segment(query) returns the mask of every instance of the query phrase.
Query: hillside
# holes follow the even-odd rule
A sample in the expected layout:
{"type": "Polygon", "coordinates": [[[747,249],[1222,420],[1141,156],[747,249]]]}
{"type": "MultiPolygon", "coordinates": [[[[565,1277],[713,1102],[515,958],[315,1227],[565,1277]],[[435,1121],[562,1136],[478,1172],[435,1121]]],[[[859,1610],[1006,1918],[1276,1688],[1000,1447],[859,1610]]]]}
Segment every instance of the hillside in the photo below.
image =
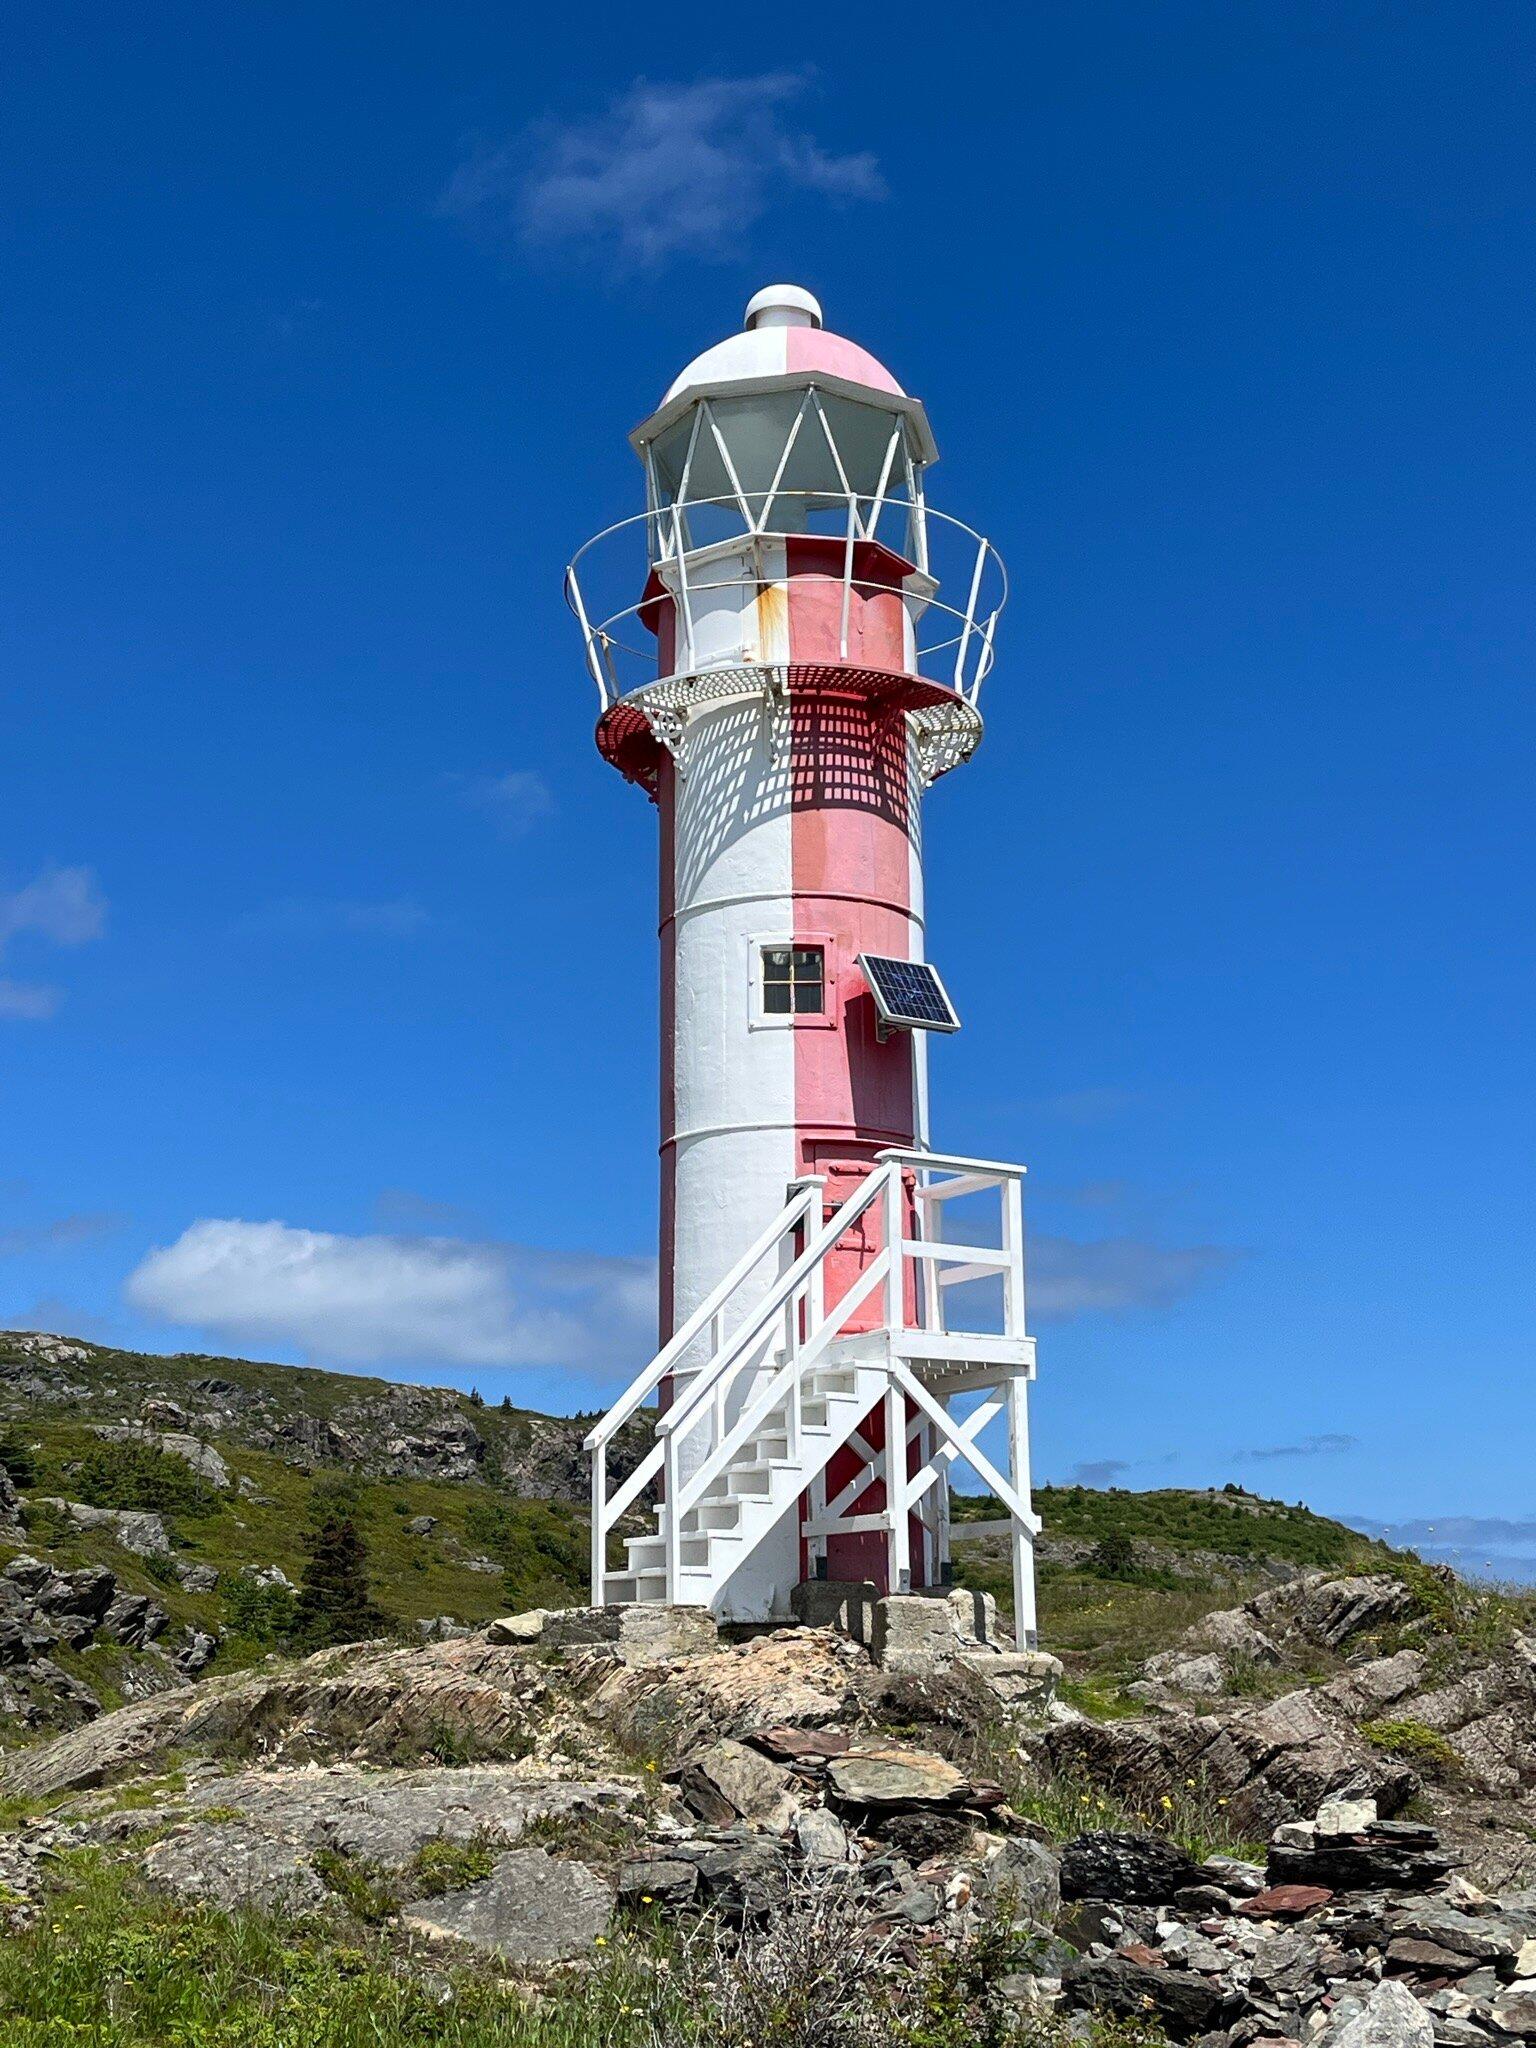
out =
{"type": "MultiPolygon", "coordinates": [[[[27,1740],[204,1670],[235,1671],[291,1645],[294,1595],[315,1523],[341,1506],[365,1541],[370,1594],[407,1639],[476,1627],[511,1609],[582,1601],[587,1577],[586,1467],[580,1444],[590,1417],[552,1418],[451,1390],[202,1354],[157,1357],[45,1334],[0,1332],[0,1458],[24,1503],[0,1531],[0,1575],[17,1555],[32,1554],[59,1575],[110,1574],[113,1598],[150,1603],[92,1629],[72,1621],[65,1641],[27,1646],[26,1629],[57,1633],[57,1612],[107,1597],[102,1579],[24,1592],[10,1654],[0,1645],[0,1746],[27,1740]]],[[[1042,1487],[1036,1499],[1046,1527],[1038,1550],[1042,1640],[1066,1662],[1066,1696],[1095,1714],[1130,1713],[1141,1666],[1209,1614],[1308,1571],[1404,1569],[1403,1555],[1307,1509],[1228,1489],[1133,1491],[1042,1487]]],[[[972,1495],[955,1501],[955,1577],[1012,1607],[1007,1537],[996,1502],[972,1495]]],[[[642,1453],[648,1433],[642,1420],[616,1446],[620,1474],[642,1453]]]]}
{"type": "MultiPolygon", "coordinates": [[[[216,1357],[155,1357],[15,1332],[0,1338],[0,1993],[0,2039],[358,2048],[361,2043],[567,2048],[594,2038],[644,2048],[717,2040],[728,2048],[1170,2048],[1253,2048],[1257,2040],[1363,2048],[1320,2027],[1364,1992],[1407,2029],[1371,2048],[1430,2048],[1429,2013],[1459,2000],[1439,2048],[1505,2048],[1536,2033],[1519,1957],[1536,1944],[1536,1603],[1505,1601],[1305,1509],[1239,1491],[1041,1489],[1040,1618],[1049,1656],[943,1654],[921,1673],[827,1627],[720,1633],[697,1609],[536,1615],[486,1628],[508,1609],[581,1606],[586,1568],[582,1421],[486,1407],[464,1394],[216,1357]],[[295,1594],[313,1533],[341,1510],[363,1536],[366,1624],[311,1655],[295,1594]]],[[[956,1578],[1009,1604],[1008,1536],[992,1500],[956,1503],[956,1578]]],[[[984,1605],[954,1595],[948,1609],[991,1638],[984,1605]]]]}
{"type": "MultiPolygon", "coordinates": [[[[21,1554],[49,1565],[57,1579],[18,1606],[13,1582],[0,1578],[0,1628],[0,1745],[31,1738],[204,1670],[240,1669],[287,1642],[309,1532],[329,1509],[344,1508],[367,1544],[369,1589],[389,1620],[410,1636],[482,1624],[510,1607],[581,1600],[587,1578],[583,1418],[559,1419],[478,1403],[469,1394],[201,1354],[162,1358],[34,1333],[0,1333],[0,1460],[22,1504],[0,1528],[0,1572],[21,1554]],[[110,1598],[129,1602],[111,1622],[103,1573],[111,1576],[110,1598]]],[[[633,1431],[618,1464],[645,1441],[633,1431]]]]}

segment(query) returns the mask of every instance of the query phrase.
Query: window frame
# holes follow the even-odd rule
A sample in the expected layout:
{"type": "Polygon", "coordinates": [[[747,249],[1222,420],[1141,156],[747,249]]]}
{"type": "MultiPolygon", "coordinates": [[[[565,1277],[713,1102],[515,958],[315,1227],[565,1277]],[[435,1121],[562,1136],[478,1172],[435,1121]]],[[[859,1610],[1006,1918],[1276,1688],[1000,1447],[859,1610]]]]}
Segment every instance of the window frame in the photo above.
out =
{"type": "Polygon", "coordinates": [[[774,933],[752,935],[748,940],[749,1029],[835,1029],[837,1021],[834,999],[838,981],[838,966],[832,936],[823,932],[803,931],[792,934],[774,933]],[[823,1003],[821,1011],[770,1013],[766,1007],[766,954],[771,950],[806,950],[815,948],[821,950],[823,1003]]]}

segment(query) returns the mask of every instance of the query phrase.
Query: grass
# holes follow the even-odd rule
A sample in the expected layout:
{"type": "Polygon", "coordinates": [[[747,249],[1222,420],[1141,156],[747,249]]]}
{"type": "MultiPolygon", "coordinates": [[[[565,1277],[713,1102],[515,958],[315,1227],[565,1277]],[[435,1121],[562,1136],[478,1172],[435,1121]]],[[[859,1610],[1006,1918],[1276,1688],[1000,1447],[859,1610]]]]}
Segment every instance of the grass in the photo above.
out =
{"type": "Polygon", "coordinates": [[[398,1911],[399,1899],[389,1874],[367,1860],[330,1849],[321,1849],[313,1858],[314,1868],[327,1888],[356,1919],[370,1925],[382,1924],[398,1911]]]}
{"type": "Polygon", "coordinates": [[[362,2048],[695,2048],[1072,2048],[1160,2048],[1156,2034],[1094,2019],[1070,2038],[1064,2022],[1019,2014],[996,1989],[1004,1975],[1031,1962],[1030,1941],[993,1928],[953,1956],[928,1952],[910,1969],[891,1964],[888,1951],[854,1935],[849,1912],[833,1899],[766,1929],[731,1935],[706,1918],[685,1934],[618,1935],[597,1945],[587,1966],[555,1973],[533,1994],[499,1966],[365,1922],[340,1934],[321,1919],[293,1920],[174,1904],[145,1894],[125,1872],[77,1855],[35,1924],[0,1942],[0,2041],[13,2048],[362,2048]]]}
{"type": "Polygon", "coordinates": [[[427,1843],[418,1851],[407,1870],[407,1879],[415,1896],[436,1896],[460,1889],[489,1877],[495,1865],[497,1849],[483,1839],[464,1842],[440,1840],[427,1843]]]}
{"type": "MultiPolygon", "coordinates": [[[[1215,1584],[1198,1579],[1169,1579],[1166,1583],[1111,1580],[1046,1564],[1038,1572],[1039,1628],[1041,1642],[1064,1661],[1068,1676],[1063,1696],[1096,1719],[1113,1718],[1146,1711],[1142,1704],[1126,1695],[1123,1688],[1138,1676],[1147,1657],[1169,1646],[1208,1613],[1246,1598],[1249,1582],[1215,1584]]],[[[957,1543],[953,1552],[956,1583],[995,1596],[1001,1613],[1012,1615],[1011,1566],[988,1540],[957,1543]]]]}
{"type": "Polygon", "coordinates": [[[555,1855],[598,1865],[612,1864],[638,1849],[644,1839],[644,1826],[635,1814],[610,1808],[597,1808],[584,1812],[535,1816],[519,1837],[520,1846],[542,1846],[555,1855]]]}

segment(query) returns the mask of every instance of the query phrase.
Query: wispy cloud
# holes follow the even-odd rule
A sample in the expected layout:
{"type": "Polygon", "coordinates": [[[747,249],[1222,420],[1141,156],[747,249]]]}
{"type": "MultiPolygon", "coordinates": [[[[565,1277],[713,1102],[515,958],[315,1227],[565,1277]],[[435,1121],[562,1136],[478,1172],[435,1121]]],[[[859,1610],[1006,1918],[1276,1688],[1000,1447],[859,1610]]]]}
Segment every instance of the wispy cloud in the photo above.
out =
{"type": "Polygon", "coordinates": [[[293,1345],[314,1361],[355,1367],[389,1363],[419,1366],[525,1368],[559,1366],[600,1373],[641,1363],[652,1347],[656,1292],[655,1264],[648,1259],[554,1252],[506,1243],[426,1236],[346,1235],[296,1228],[284,1223],[207,1218],[190,1226],[174,1244],[153,1250],[127,1279],[126,1299],[139,1312],[242,1346],[293,1345]]]}
{"type": "Polygon", "coordinates": [[[530,770],[512,770],[496,774],[456,778],[465,803],[488,813],[504,836],[515,838],[524,836],[543,820],[553,815],[557,807],[553,794],[541,774],[530,770]]]}
{"type": "Polygon", "coordinates": [[[1207,1245],[1176,1247],[1129,1235],[1086,1241],[1037,1234],[1029,1240],[1029,1283],[1032,1311],[1041,1320],[1065,1320],[1085,1314],[1114,1314],[1167,1307],[1232,1266],[1243,1254],[1230,1248],[1207,1245]]]}
{"type": "Polygon", "coordinates": [[[318,936],[347,935],[401,937],[413,935],[430,921],[428,911],[412,897],[380,901],[365,901],[311,898],[284,898],[245,914],[235,926],[240,932],[318,936]]]}
{"type": "Polygon", "coordinates": [[[511,233],[528,245],[583,246],[632,266],[653,266],[681,253],[715,258],[739,248],[741,234],[787,192],[810,193],[838,203],[881,199],[887,190],[873,153],[829,151],[790,116],[811,81],[805,72],[775,71],[749,76],[712,76],[684,83],[637,80],[592,121],[540,124],[508,144],[479,146],[457,169],[440,199],[440,210],[497,234],[511,233]]]}
{"type": "Polygon", "coordinates": [[[1305,1459],[1342,1453],[1358,1447],[1361,1439],[1351,1434],[1328,1432],[1303,1437],[1293,1443],[1253,1447],[1236,1454],[1239,1459],[1266,1460],[1305,1459]]]}
{"type": "MultiPolygon", "coordinates": [[[[104,929],[106,905],[93,871],[85,866],[65,867],[54,865],[43,868],[33,880],[11,891],[0,891],[0,957],[16,938],[31,935],[55,946],[74,947],[98,938],[104,929]]],[[[54,984],[0,977],[0,1017],[29,1021],[45,1021],[55,1015],[63,999],[63,991],[54,984]]]]}
{"type": "Polygon", "coordinates": [[[124,1218],[104,1213],[78,1213],[64,1216],[40,1225],[0,1228],[0,1257],[65,1250],[109,1234],[122,1227],[124,1218]]]}
{"type": "Polygon", "coordinates": [[[46,1021],[56,1014],[64,999],[64,991],[56,985],[0,978],[0,1017],[26,1021],[46,1021]]]}
{"type": "Polygon", "coordinates": [[[1073,1466],[1068,1483],[1101,1490],[1108,1487],[1119,1477],[1134,1468],[1131,1461],[1115,1459],[1081,1461],[1073,1466]]]}

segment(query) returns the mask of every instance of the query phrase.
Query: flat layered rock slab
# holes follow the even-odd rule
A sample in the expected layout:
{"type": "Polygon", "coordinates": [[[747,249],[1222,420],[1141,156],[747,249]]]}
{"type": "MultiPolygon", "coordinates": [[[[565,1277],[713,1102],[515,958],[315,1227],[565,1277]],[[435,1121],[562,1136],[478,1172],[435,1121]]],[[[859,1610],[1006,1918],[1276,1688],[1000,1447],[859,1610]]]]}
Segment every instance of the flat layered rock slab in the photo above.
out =
{"type": "Polygon", "coordinates": [[[952,1764],[937,1755],[891,1748],[852,1751],[828,1761],[827,1778],[838,1801],[849,1806],[867,1808],[918,1806],[945,1806],[961,1803],[969,1791],[969,1780],[952,1764]]]}
{"type": "Polygon", "coordinates": [[[402,1918],[405,1927],[434,1939],[456,1940],[511,1964],[544,1964],[568,1961],[590,1954],[611,1923],[615,1901],[615,1886],[580,1862],[558,1860],[540,1850],[511,1850],[499,1858],[492,1874],[478,1883],[414,1905],[402,1918]]]}
{"type": "Polygon", "coordinates": [[[537,1780],[511,1766],[482,1766],[395,1773],[354,1768],[250,1772],[204,1782],[186,1796],[192,1805],[234,1809],[244,1821],[268,1833],[399,1869],[433,1840],[466,1842],[482,1838],[513,1844],[532,1820],[630,1809],[644,1798],[641,1786],[616,1780],[537,1780]]]}
{"type": "Polygon", "coordinates": [[[250,1825],[231,1821],[197,1824],[151,1846],[144,1854],[144,1870],[152,1884],[185,1898],[205,1901],[222,1909],[304,1910],[318,1906],[328,1897],[325,1886],[308,1861],[303,1845],[250,1825]]]}
{"type": "Polygon", "coordinates": [[[319,1652],[289,1667],[213,1677],[185,1690],[122,1708],[53,1741],[0,1758],[0,1792],[30,1797],[90,1787],[133,1771],[148,1774],[173,1750],[218,1750],[257,1734],[275,1747],[291,1740],[332,1752],[365,1753],[381,1760],[434,1747],[447,1732],[472,1753],[495,1758],[526,1756],[547,1719],[536,1680],[521,1652],[476,1637],[411,1647],[372,1643],[319,1652]]]}

